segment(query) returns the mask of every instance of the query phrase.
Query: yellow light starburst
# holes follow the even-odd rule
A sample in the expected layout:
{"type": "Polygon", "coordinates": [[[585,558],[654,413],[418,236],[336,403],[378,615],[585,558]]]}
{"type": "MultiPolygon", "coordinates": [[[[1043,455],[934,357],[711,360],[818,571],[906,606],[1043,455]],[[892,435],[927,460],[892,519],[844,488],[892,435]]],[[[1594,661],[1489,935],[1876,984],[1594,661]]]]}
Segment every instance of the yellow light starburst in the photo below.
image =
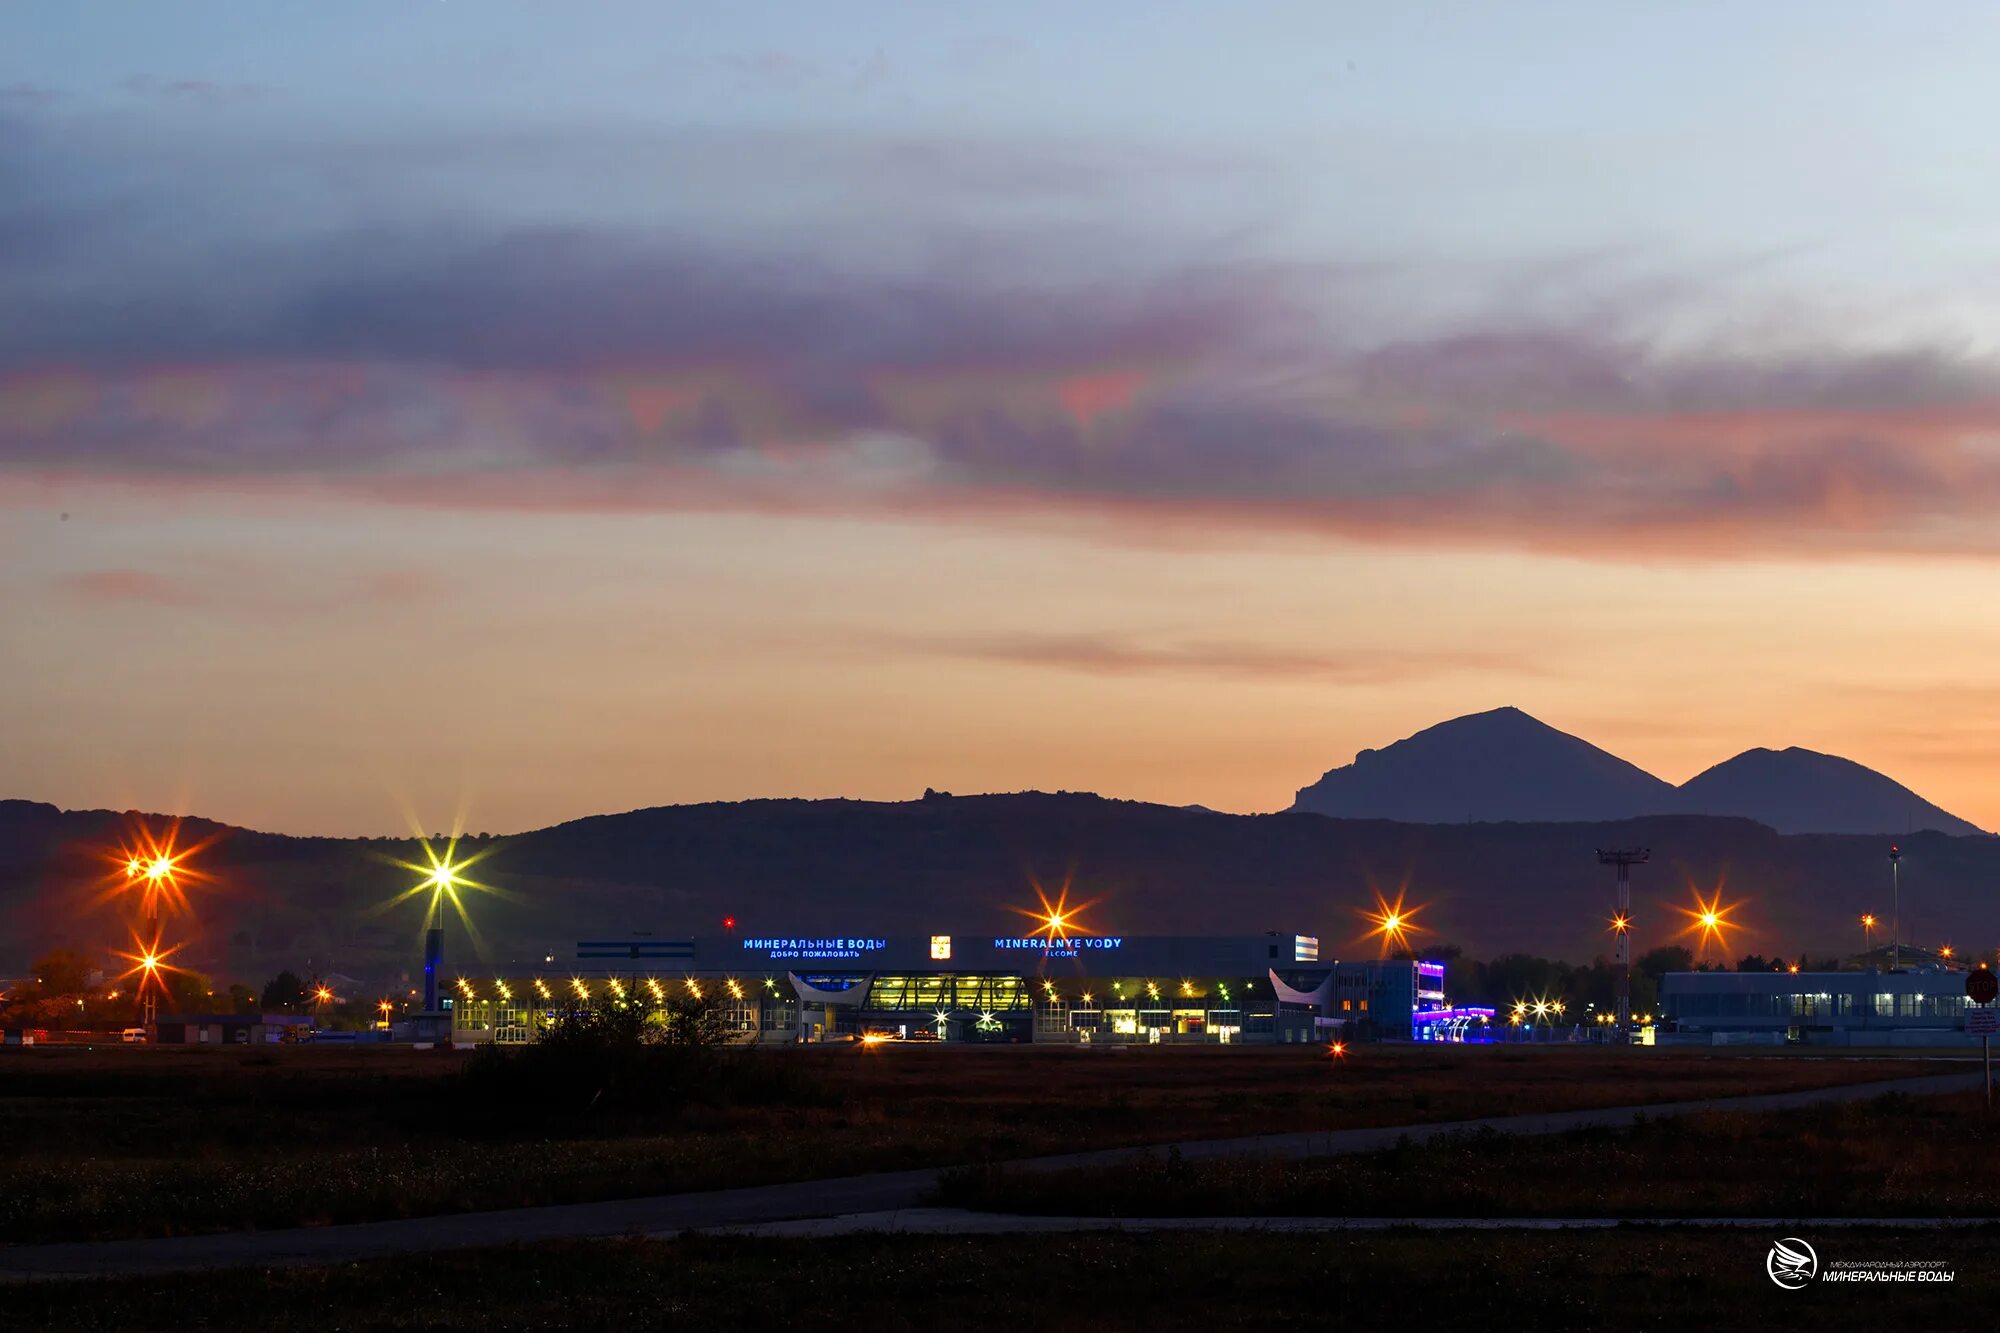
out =
{"type": "Polygon", "coordinates": [[[458,855],[459,835],[455,833],[437,845],[430,839],[418,837],[421,860],[391,859],[391,863],[416,875],[415,882],[372,910],[385,913],[412,899],[421,899],[425,906],[423,927],[442,926],[447,908],[455,915],[479,955],[487,953],[466,901],[474,895],[485,895],[508,901],[519,901],[518,895],[473,878],[466,872],[495,851],[498,845],[489,845],[466,857],[458,855]]]}

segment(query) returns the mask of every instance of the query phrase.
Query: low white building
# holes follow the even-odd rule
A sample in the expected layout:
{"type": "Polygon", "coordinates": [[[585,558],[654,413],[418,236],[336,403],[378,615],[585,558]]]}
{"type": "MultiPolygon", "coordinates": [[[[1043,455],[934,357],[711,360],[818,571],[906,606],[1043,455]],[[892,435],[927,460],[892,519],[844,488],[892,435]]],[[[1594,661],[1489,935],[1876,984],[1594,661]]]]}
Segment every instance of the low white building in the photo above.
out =
{"type": "Polygon", "coordinates": [[[1964,992],[1966,973],[1933,965],[1893,972],[1880,970],[1823,972],[1674,972],[1662,978],[1659,1003],[1665,1025],[1659,1040],[1716,1044],[1797,1042],[1834,1045],[1955,1045],[1978,1041],[1965,1032],[1965,1013],[1974,1006],[1964,992]]]}

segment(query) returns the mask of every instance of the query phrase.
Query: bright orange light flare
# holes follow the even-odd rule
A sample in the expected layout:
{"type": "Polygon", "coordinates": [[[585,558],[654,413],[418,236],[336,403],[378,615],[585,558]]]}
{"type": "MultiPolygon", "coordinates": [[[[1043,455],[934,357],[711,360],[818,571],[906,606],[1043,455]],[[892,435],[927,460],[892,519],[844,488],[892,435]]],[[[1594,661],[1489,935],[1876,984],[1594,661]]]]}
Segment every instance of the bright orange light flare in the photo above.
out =
{"type": "Polygon", "coordinates": [[[1329,1056],[1336,1060],[1344,1059],[1347,1051],[1346,1043],[1340,1041],[1330,1042],[1326,1049],[1329,1056]]]}
{"type": "Polygon", "coordinates": [[[1361,914],[1372,926],[1361,938],[1376,939],[1379,957],[1387,958],[1394,952],[1408,949],[1411,936],[1424,932],[1426,928],[1416,924],[1415,917],[1423,905],[1405,905],[1405,889],[1399,888],[1393,904],[1378,891],[1374,891],[1376,905],[1373,910],[1362,909],[1361,914]]]}
{"type": "Polygon", "coordinates": [[[1864,927],[1872,929],[1876,923],[1876,919],[1874,915],[1870,914],[1864,914],[1860,919],[1864,927]]]}
{"type": "Polygon", "coordinates": [[[189,909],[184,883],[204,881],[208,878],[187,865],[188,859],[207,845],[206,841],[184,849],[177,846],[180,825],[176,821],[161,834],[139,826],[125,842],[106,856],[122,872],[109,877],[98,898],[108,903],[135,887],[140,891],[140,914],[148,918],[181,913],[189,909]]]}
{"type": "Polygon", "coordinates": [[[1735,924],[1729,920],[1728,914],[1741,904],[1724,905],[1721,900],[1721,891],[1719,886],[1711,897],[1704,899],[1697,890],[1694,894],[1695,904],[1694,908],[1678,907],[1674,909],[1690,919],[1690,924],[1680,934],[1694,934],[1697,938],[1697,953],[1705,957],[1712,940],[1720,952],[1726,953],[1729,947],[1727,933],[1735,924]]]}
{"type": "Polygon", "coordinates": [[[157,934],[149,943],[135,931],[131,935],[134,951],[115,955],[131,962],[132,966],[119,974],[119,979],[135,978],[135,993],[143,999],[150,990],[156,990],[163,995],[168,994],[163,974],[183,971],[167,962],[183,945],[163,947],[157,934]]]}
{"type": "Polygon", "coordinates": [[[1940,957],[1948,960],[1953,957],[1953,947],[1947,944],[1942,946],[1939,951],[1940,957]]]}
{"type": "Polygon", "coordinates": [[[1052,902],[1039,882],[1030,881],[1038,901],[1037,909],[1009,908],[1014,912],[1027,917],[1035,923],[1035,928],[1029,932],[1030,936],[1040,936],[1052,942],[1065,940],[1072,936],[1095,934],[1076,919],[1080,913],[1092,905],[1089,901],[1071,906],[1068,899],[1070,886],[1067,878],[1059,888],[1056,899],[1052,902]]]}
{"type": "Polygon", "coordinates": [[[1630,930],[1631,921],[1629,917],[1622,915],[1617,915],[1609,919],[1611,933],[1623,934],[1630,930]]]}

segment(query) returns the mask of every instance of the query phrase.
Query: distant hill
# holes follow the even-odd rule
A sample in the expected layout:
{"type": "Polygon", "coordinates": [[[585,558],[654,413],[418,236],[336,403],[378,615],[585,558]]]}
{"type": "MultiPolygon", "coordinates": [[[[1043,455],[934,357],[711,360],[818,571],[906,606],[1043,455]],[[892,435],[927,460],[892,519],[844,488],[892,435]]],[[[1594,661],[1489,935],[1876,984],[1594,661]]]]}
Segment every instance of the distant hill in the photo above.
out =
{"type": "MultiPolygon", "coordinates": [[[[576,941],[608,932],[713,933],[726,914],[747,934],[1017,932],[1038,881],[1052,890],[1067,879],[1090,927],[1121,934],[1300,931],[1321,936],[1324,957],[1369,953],[1361,914],[1374,888],[1406,888],[1430,942],[1455,942],[1479,957],[1517,950],[1583,961],[1602,951],[1613,886],[1592,849],[1627,844],[1653,848],[1653,862],[1633,874],[1639,951],[1673,939],[1692,886],[1722,886],[1745,928],[1729,941],[1738,953],[1830,952],[1858,944],[1853,923],[1862,911],[1886,912],[1887,870],[1880,837],[1785,836],[1750,820],[1681,814],[1613,822],[1426,825],[1293,814],[1238,816],[1071,794],[1023,794],[886,802],[778,800],[665,807],[597,817],[460,847],[481,857],[471,874],[507,895],[466,894],[480,943],[454,918],[448,927],[447,970],[475,975],[490,967],[566,970],[576,941]]],[[[396,862],[422,860],[412,840],[294,838],[189,821],[184,831],[208,841],[192,862],[209,879],[189,886],[197,919],[168,925],[177,960],[221,979],[261,983],[282,967],[351,974],[389,991],[413,985],[421,950],[422,904],[398,897],[415,877],[396,862]]],[[[105,952],[130,946],[127,922],[95,892],[119,872],[103,855],[136,816],[0,800],[0,977],[15,975],[52,943],[105,952]]],[[[1900,840],[1905,938],[1927,944],[2000,939],[2000,840],[1921,833],[1900,840]]]]}
{"type": "Polygon", "coordinates": [[[1378,818],[1420,823],[1593,821],[1656,814],[1702,814],[1750,818],[1785,833],[1872,834],[1895,836],[1926,829],[1962,836],[1984,831],[1926,801],[1892,779],[1853,761],[1800,748],[1751,750],[1701,773],[1678,788],[1595,746],[1510,707],[1449,720],[1379,750],[1362,750],[1353,764],[1332,770],[1297,794],[1292,810],[1350,818],[1378,818]]]}
{"type": "Polygon", "coordinates": [[[1763,748],[1751,749],[1699,774],[1678,789],[1673,808],[1682,813],[1741,815],[1761,822],[1783,833],[1834,832],[1868,832],[1894,834],[1932,830],[1958,836],[1983,832],[1970,822],[1948,813],[1887,776],[1845,758],[1793,747],[1780,751],[1763,748]]]}
{"type": "Polygon", "coordinates": [[[1351,764],[1331,771],[1298,793],[1292,810],[1350,818],[1376,818],[1418,823],[1591,821],[1626,818],[1671,809],[1673,786],[1630,763],[1510,706],[1443,722],[1379,750],[1362,750],[1351,764]]]}

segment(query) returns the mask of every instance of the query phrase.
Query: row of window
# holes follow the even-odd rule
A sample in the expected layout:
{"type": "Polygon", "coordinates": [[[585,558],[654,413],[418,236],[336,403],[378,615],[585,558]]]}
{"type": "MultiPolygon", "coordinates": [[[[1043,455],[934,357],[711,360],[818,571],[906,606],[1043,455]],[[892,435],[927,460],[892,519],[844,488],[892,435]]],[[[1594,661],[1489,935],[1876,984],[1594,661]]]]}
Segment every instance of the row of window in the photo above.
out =
{"type": "Polygon", "coordinates": [[[1864,994],[1818,992],[1765,994],[1721,993],[1670,995],[1663,998],[1663,1009],[1672,1018],[1773,1018],[1782,1017],[1837,1018],[1873,1017],[1892,1018],[1960,1018],[1968,1004],[1963,995],[1932,995],[1903,992],[1864,994]]]}

